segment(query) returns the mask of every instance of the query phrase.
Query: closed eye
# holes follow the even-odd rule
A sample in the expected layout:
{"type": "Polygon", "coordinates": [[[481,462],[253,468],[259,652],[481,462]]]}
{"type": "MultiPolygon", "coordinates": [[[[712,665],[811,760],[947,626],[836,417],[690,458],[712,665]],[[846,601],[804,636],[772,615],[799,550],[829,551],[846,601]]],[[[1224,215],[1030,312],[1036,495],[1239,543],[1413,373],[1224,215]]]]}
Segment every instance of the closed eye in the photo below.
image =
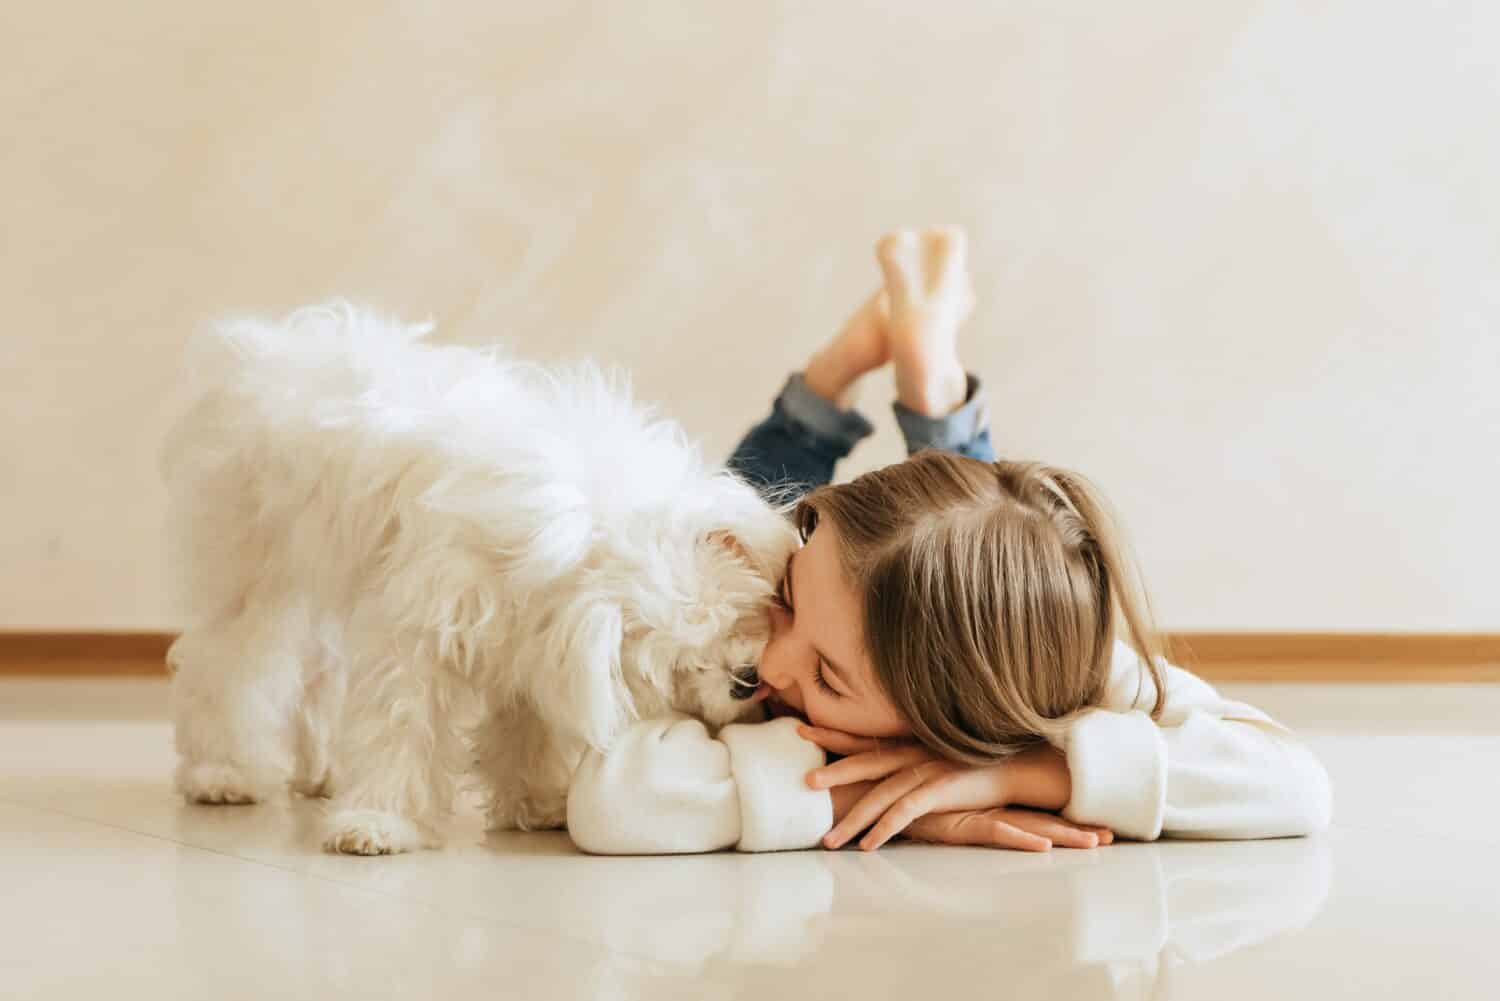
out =
{"type": "Polygon", "coordinates": [[[774,604],[781,609],[789,614],[793,612],[791,605],[786,593],[788,574],[784,574],[781,584],[773,595],[772,599],[774,604]]]}
{"type": "MultiPolygon", "coordinates": [[[[782,583],[773,597],[774,603],[789,614],[794,614],[790,599],[791,562],[789,558],[787,570],[783,577],[782,583]]],[[[821,655],[816,664],[814,674],[814,680],[817,687],[826,694],[835,698],[844,698],[844,694],[833,687],[825,677],[823,663],[821,655]]]]}
{"type": "Polygon", "coordinates": [[[822,661],[817,662],[814,675],[815,684],[823,691],[830,696],[837,698],[843,698],[842,693],[838,692],[825,678],[822,661]]]}

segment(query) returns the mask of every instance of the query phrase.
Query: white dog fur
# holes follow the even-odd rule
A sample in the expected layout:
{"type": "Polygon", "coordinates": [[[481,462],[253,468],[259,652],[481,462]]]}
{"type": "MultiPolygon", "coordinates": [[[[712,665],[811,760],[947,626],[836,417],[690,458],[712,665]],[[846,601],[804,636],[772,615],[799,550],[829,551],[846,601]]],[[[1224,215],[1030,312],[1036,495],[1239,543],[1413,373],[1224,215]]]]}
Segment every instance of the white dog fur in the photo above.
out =
{"type": "Polygon", "coordinates": [[[487,794],[491,827],[561,827],[569,778],[585,747],[604,749],[627,723],[678,709],[717,725],[759,713],[747,700],[732,698],[732,670],[757,663],[768,636],[767,603],[796,538],[786,518],[737,478],[704,460],[679,427],[632,403],[627,385],[588,363],[552,368],[508,360],[497,352],[425,343],[426,327],[407,327],[342,303],[300,310],[282,323],[234,320],[197,339],[188,355],[197,400],[171,432],[164,455],[174,559],[192,623],[169,652],[180,789],[192,803],[248,803],[277,794],[288,784],[303,794],[331,796],[324,846],[344,853],[383,854],[439,844],[463,776],[475,770],[487,794]]]}

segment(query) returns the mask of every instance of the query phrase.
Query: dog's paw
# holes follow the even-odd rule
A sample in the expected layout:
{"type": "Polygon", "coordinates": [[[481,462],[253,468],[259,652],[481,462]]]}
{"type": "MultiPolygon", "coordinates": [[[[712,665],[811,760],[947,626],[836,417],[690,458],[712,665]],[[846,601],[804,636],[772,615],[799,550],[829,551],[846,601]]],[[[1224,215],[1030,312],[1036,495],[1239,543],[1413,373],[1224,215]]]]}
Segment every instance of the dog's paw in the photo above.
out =
{"type": "Polygon", "coordinates": [[[321,777],[315,779],[307,778],[297,778],[292,781],[291,788],[297,794],[306,798],[323,799],[328,799],[332,797],[331,779],[325,772],[321,777]]]}
{"type": "Polygon", "coordinates": [[[325,850],[334,853],[361,855],[378,855],[397,854],[425,847],[428,842],[414,824],[401,817],[378,810],[339,810],[330,818],[323,844],[325,850]]]}
{"type": "Polygon", "coordinates": [[[566,795],[554,794],[542,795],[524,795],[517,797],[494,797],[486,808],[486,831],[531,831],[561,829],[566,826],[566,795]]]}
{"type": "Polygon", "coordinates": [[[492,806],[486,810],[485,819],[485,830],[493,832],[510,831],[521,829],[513,812],[506,808],[498,809],[492,806]]]}
{"type": "Polygon", "coordinates": [[[178,775],[178,785],[189,803],[215,805],[235,805],[252,804],[262,798],[237,767],[227,764],[197,764],[181,768],[178,775]]]}

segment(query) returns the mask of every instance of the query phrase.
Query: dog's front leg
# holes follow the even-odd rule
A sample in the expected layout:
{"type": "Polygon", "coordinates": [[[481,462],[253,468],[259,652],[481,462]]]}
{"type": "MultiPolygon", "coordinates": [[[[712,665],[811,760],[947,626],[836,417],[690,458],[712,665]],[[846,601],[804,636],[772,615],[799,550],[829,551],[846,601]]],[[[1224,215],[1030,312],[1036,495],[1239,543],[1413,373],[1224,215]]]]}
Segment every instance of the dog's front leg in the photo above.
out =
{"type": "Polygon", "coordinates": [[[344,703],[335,756],[336,789],[329,807],[324,846],[328,851],[364,855],[392,854],[439,845],[441,827],[452,811],[456,784],[466,765],[467,750],[447,714],[454,677],[444,672],[437,660],[422,656],[422,643],[404,644],[410,654],[395,658],[388,648],[373,656],[359,658],[353,667],[344,703]]]}
{"type": "Polygon", "coordinates": [[[476,768],[488,788],[487,827],[491,830],[536,830],[559,829],[565,826],[567,787],[586,746],[580,739],[564,737],[545,724],[534,711],[522,706],[493,712],[478,731],[476,741],[476,768]]]}

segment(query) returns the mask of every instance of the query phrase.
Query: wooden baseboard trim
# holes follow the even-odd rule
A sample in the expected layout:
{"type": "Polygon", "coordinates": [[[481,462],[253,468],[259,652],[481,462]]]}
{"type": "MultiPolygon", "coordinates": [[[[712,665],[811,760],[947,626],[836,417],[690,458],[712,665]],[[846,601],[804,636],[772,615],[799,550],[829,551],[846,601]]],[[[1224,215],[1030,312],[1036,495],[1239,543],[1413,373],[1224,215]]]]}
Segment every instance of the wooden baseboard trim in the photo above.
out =
{"type": "Polygon", "coordinates": [[[0,632],[0,676],[99,677],[164,677],[167,673],[165,657],[168,648],[176,637],[170,633],[114,632],[0,632]]]}
{"type": "Polygon", "coordinates": [[[1172,661],[1214,681],[1242,681],[1486,683],[1500,682],[1500,634],[1260,633],[1183,633],[1167,634],[1172,661]]]}
{"type": "MultiPolygon", "coordinates": [[[[1167,633],[1171,660],[1211,680],[1334,682],[1500,682],[1500,634],[1248,633],[1167,633]]],[[[77,633],[0,632],[0,676],[95,677],[165,677],[165,654],[175,635],[167,633],[104,632],[77,633]]]]}

